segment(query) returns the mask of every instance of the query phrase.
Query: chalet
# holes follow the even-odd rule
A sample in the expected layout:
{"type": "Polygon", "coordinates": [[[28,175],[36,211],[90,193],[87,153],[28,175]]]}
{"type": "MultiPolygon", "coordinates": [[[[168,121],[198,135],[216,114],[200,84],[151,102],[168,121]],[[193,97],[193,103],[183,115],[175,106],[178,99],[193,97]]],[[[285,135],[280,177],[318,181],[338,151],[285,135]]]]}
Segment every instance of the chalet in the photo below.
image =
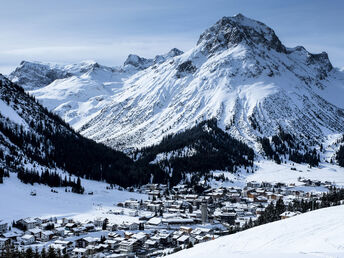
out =
{"type": "Polygon", "coordinates": [[[136,200],[128,200],[124,202],[124,207],[132,209],[139,209],[140,207],[140,203],[136,200]]]}
{"type": "Polygon", "coordinates": [[[7,223],[5,223],[0,220],[0,233],[5,233],[6,232],[8,227],[7,223]]]}
{"type": "Polygon", "coordinates": [[[237,214],[234,212],[229,213],[229,212],[227,213],[222,213],[219,215],[221,222],[225,222],[231,225],[234,225],[236,217],[237,217],[237,214]]]}
{"type": "Polygon", "coordinates": [[[158,188],[158,184],[147,184],[145,187],[146,189],[152,191],[153,190],[157,190],[158,188]]]}
{"type": "Polygon", "coordinates": [[[213,230],[209,228],[196,228],[192,230],[191,235],[195,237],[198,236],[205,236],[207,234],[211,233],[213,230]]]}
{"type": "Polygon", "coordinates": [[[55,249],[53,250],[58,254],[60,255],[58,256],[62,256],[67,253],[67,249],[65,245],[53,243],[49,245],[49,248],[55,249]]]}
{"type": "Polygon", "coordinates": [[[177,240],[177,246],[185,245],[189,243],[190,241],[190,236],[186,235],[184,235],[180,236],[177,240]]]}
{"type": "Polygon", "coordinates": [[[83,225],[85,229],[87,232],[91,232],[95,231],[95,225],[92,223],[88,223],[84,225],[83,225]]]}
{"type": "Polygon", "coordinates": [[[25,234],[27,235],[23,235],[21,238],[21,243],[23,243],[25,245],[29,245],[34,243],[35,241],[35,237],[33,235],[25,234]]]}
{"type": "MultiPolygon", "coordinates": [[[[185,233],[180,231],[175,231],[172,236],[172,243],[175,245],[177,245],[177,239],[178,239],[183,235],[185,235],[185,233]]],[[[153,239],[152,237],[151,239],[153,239]]]]}
{"type": "Polygon", "coordinates": [[[167,232],[169,231],[164,230],[162,232],[161,230],[158,234],[161,244],[163,244],[163,245],[171,243],[172,240],[171,233],[167,232]]]}
{"type": "Polygon", "coordinates": [[[149,192],[148,193],[148,199],[151,200],[157,200],[155,199],[160,198],[161,195],[159,190],[154,190],[149,192]]]}
{"type": "Polygon", "coordinates": [[[87,255],[87,249],[85,248],[75,248],[74,250],[73,248],[72,254],[73,252],[73,257],[80,258],[86,257],[87,255]]]}
{"type": "Polygon", "coordinates": [[[192,228],[191,227],[181,226],[180,229],[180,231],[185,233],[190,234],[192,230],[192,228]]]}
{"type": "Polygon", "coordinates": [[[25,218],[27,219],[22,219],[17,222],[18,223],[20,224],[27,229],[27,230],[32,229],[41,224],[35,219],[31,218],[25,218]]]}
{"type": "Polygon", "coordinates": [[[136,210],[130,210],[128,215],[130,216],[137,217],[138,215],[138,211],[136,210]]]}
{"type": "Polygon", "coordinates": [[[54,242],[56,245],[60,245],[64,247],[65,247],[65,249],[67,253],[71,253],[73,249],[74,248],[73,243],[72,241],[64,240],[57,240],[54,242]]]}
{"type": "Polygon", "coordinates": [[[15,242],[20,236],[20,234],[13,232],[8,232],[0,234],[1,237],[9,239],[11,243],[15,242]]]}
{"type": "Polygon", "coordinates": [[[152,212],[159,211],[161,208],[161,204],[149,203],[147,206],[147,210],[152,211],[152,212]]]}
{"type": "Polygon", "coordinates": [[[65,235],[65,229],[62,227],[58,227],[52,230],[54,233],[55,234],[62,237],[65,235]]]}
{"type": "Polygon", "coordinates": [[[120,242],[119,247],[120,252],[123,253],[130,253],[134,252],[138,249],[139,245],[139,244],[138,240],[134,239],[130,239],[128,240],[127,240],[120,242]]]}
{"type": "Polygon", "coordinates": [[[148,240],[146,240],[145,244],[144,242],[144,247],[149,249],[158,247],[158,242],[150,239],[148,240]]]}
{"type": "Polygon", "coordinates": [[[108,238],[113,239],[120,236],[118,233],[114,232],[109,232],[108,234],[108,238]]]}
{"type": "Polygon", "coordinates": [[[263,202],[267,202],[268,201],[267,197],[263,196],[258,196],[254,198],[255,203],[256,202],[260,202],[258,203],[263,202]]]}
{"type": "Polygon", "coordinates": [[[36,240],[40,239],[42,230],[38,228],[32,228],[34,229],[30,229],[25,233],[33,235],[34,236],[36,240]]]}
{"type": "Polygon", "coordinates": [[[119,242],[115,240],[108,239],[107,241],[106,239],[104,243],[108,245],[109,249],[117,249],[119,246],[119,242]]]}
{"type": "Polygon", "coordinates": [[[129,239],[133,237],[134,233],[129,231],[125,231],[124,233],[124,237],[125,239],[129,239]]]}
{"type": "Polygon", "coordinates": [[[247,183],[247,187],[257,188],[261,186],[261,184],[260,183],[255,181],[252,181],[247,183]]]}
{"type": "Polygon", "coordinates": [[[76,240],[75,242],[75,246],[81,248],[85,248],[89,245],[95,245],[99,240],[99,238],[87,237],[83,238],[81,238],[76,240]]]}
{"type": "Polygon", "coordinates": [[[247,197],[250,198],[254,199],[259,195],[254,191],[248,191],[247,193],[247,197]]]}
{"type": "Polygon", "coordinates": [[[45,231],[42,231],[40,235],[40,239],[43,241],[47,241],[51,240],[54,235],[54,232],[53,232],[49,230],[45,231]]]}
{"type": "Polygon", "coordinates": [[[162,219],[158,217],[154,217],[150,219],[146,222],[147,225],[152,226],[157,226],[161,225],[162,221],[162,219]]]}
{"type": "Polygon", "coordinates": [[[266,194],[266,193],[265,189],[259,188],[258,187],[255,191],[258,195],[263,196],[267,195],[266,194]]]}
{"type": "Polygon", "coordinates": [[[139,228],[139,224],[134,222],[123,222],[120,226],[121,229],[124,230],[138,230],[139,228]]]}
{"type": "Polygon", "coordinates": [[[103,218],[98,218],[94,220],[93,223],[95,227],[102,227],[105,221],[105,219],[103,218]]]}
{"type": "Polygon", "coordinates": [[[111,231],[117,231],[118,227],[118,225],[116,224],[108,224],[106,228],[106,230],[111,231]]]}
{"type": "Polygon", "coordinates": [[[77,227],[77,224],[73,222],[70,222],[66,224],[65,227],[66,229],[70,230],[77,227]]]}
{"type": "Polygon", "coordinates": [[[256,208],[256,215],[261,215],[265,210],[265,208],[261,207],[260,208],[256,208]]]}
{"type": "Polygon", "coordinates": [[[144,243],[142,242],[146,241],[149,235],[143,232],[139,232],[135,234],[134,233],[133,238],[134,238],[138,240],[140,241],[138,242],[144,243]]]}
{"type": "Polygon", "coordinates": [[[0,250],[5,248],[6,246],[10,245],[10,241],[11,243],[10,239],[6,238],[4,238],[0,237],[0,250]]]}

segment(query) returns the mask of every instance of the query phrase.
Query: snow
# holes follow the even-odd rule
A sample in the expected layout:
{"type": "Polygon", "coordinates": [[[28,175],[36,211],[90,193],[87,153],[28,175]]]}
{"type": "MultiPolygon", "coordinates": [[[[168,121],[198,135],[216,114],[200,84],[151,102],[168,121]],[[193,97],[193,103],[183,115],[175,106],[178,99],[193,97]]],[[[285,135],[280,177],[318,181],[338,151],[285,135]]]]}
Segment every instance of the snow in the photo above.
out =
{"type": "Polygon", "coordinates": [[[210,182],[213,187],[218,187],[222,186],[229,187],[244,187],[246,183],[254,181],[259,182],[281,183],[290,184],[295,184],[295,190],[299,189],[308,192],[324,192],[328,191],[325,187],[303,186],[303,183],[299,181],[299,178],[308,179],[315,181],[319,181],[323,182],[328,181],[339,186],[344,186],[344,168],[338,166],[338,165],[322,162],[319,167],[308,168],[310,167],[305,164],[290,163],[286,164],[277,164],[270,160],[262,160],[254,162],[255,169],[254,173],[248,173],[243,168],[236,173],[231,173],[227,171],[212,171],[213,176],[219,176],[223,174],[228,180],[223,182],[221,181],[213,180],[210,182]]]}
{"type": "MultiPolygon", "coordinates": [[[[225,130],[230,125],[228,133],[256,148],[257,137],[277,135],[280,126],[286,131],[295,135],[307,136],[320,141],[330,133],[343,132],[344,115],[340,115],[340,100],[344,94],[342,90],[344,83],[338,71],[330,71],[327,78],[323,80],[317,79],[323,70],[329,69],[326,60],[319,62],[315,59],[309,64],[312,55],[305,50],[302,51],[298,48],[290,49],[285,53],[269,49],[261,44],[253,48],[244,43],[218,49],[210,53],[204,53],[203,48],[205,43],[199,43],[196,47],[181,55],[173,58],[171,62],[165,62],[146,69],[125,80],[123,86],[112,98],[111,102],[82,127],[81,133],[85,136],[117,148],[137,148],[158,143],[164,136],[182,131],[206,119],[217,118],[220,127],[225,130]],[[193,73],[183,73],[182,77],[176,77],[178,66],[186,61],[190,61],[198,69],[193,73]],[[260,131],[253,129],[250,120],[254,116],[260,127],[260,131]]],[[[258,23],[261,28],[266,27],[258,23]]]]}
{"type": "Polygon", "coordinates": [[[326,163],[321,163],[319,167],[308,168],[308,165],[302,164],[294,164],[294,166],[289,164],[283,164],[279,165],[272,161],[262,160],[258,165],[258,171],[246,177],[246,181],[257,181],[293,183],[297,182],[298,177],[301,177],[313,180],[327,181],[334,182],[339,185],[344,185],[344,168],[339,167],[339,166],[326,163]],[[296,168],[296,171],[290,169],[292,168],[296,168]]]}
{"type": "Polygon", "coordinates": [[[263,225],[231,235],[219,238],[176,253],[168,257],[174,258],[181,257],[185,258],[192,257],[219,257],[233,257],[237,258],[260,257],[274,258],[287,257],[344,257],[344,247],[343,243],[344,223],[342,216],[344,212],[344,205],[317,210],[283,220],[263,225]]]}
{"type": "Polygon", "coordinates": [[[27,127],[27,124],[23,118],[19,116],[19,114],[13,108],[8,105],[2,100],[0,98],[0,113],[5,117],[9,119],[15,123],[19,125],[25,126],[24,127],[24,128],[27,127]]]}
{"type": "Polygon", "coordinates": [[[0,208],[0,218],[8,222],[22,218],[31,217],[50,217],[54,216],[59,217],[73,217],[81,221],[85,221],[92,220],[99,217],[108,217],[110,222],[119,223],[126,221],[137,221],[139,217],[131,217],[127,215],[128,211],[124,208],[124,215],[107,214],[109,210],[115,210],[119,208],[114,205],[130,198],[134,198],[140,200],[147,200],[147,195],[117,190],[110,190],[106,189],[106,183],[89,180],[81,179],[81,183],[85,190],[85,194],[82,195],[69,192],[65,192],[65,188],[52,188],[59,192],[54,194],[49,186],[34,184],[33,186],[29,184],[24,184],[19,181],[15,173],[10,173],[10,178],[4,178],[4,183],[0,185],[0,208]],[[37,196],[30,196],[31,190],[36,190],[37,196]],[[88,195],[87,192],[93,192],[93,195],[88,195]]]}
{"type": "Polygon", "coordinates": [[[49,84],[35,89],[30,91],[41,103],[58,114],[86,137],[123,150],[141,147],[158,143],[164,136],[182,131],[206,119],[217,118],[220,127],[235,137],[246,142],[259,151],[258,137],[277,135],[280,126],[286,131],[292,134],[321,141],[329,134],[344,132],[344,116],[339,108],[343,108],[344,84],[344,73],[338,69],[332,69],[326,53],[315,55],[309,53],[304,47],[285,48],[276,37],[274,31],[264,24],[239,14],[233,17],[225,17],[212,26],[202,34],[196,46],[185,53],[175,49],[164,55],[159,55],[152,59],[147,59],[131,54],[122,67],[114,68],[103,66],[91,61],[64,66],[23,63],[12,75],[19,83],[21,77],[31,85],[34,75],[49,84]],[[197,68],[195,72],[184,72],[177,77],[178,66],[189,60],[197,68]],[[237,37],[227,39],[232,30],[245,34],[244,39],[237,43],[237,37]],[[58,78],[52,82],[44,77],[51,69],[58,78]],[[250,122],[253,116],[262,130],[254,130],[250,122]],[[211,50],[206,48],[211,42],[211,50]],[[245,33],[251,33],[249,38],[245,33]]]}

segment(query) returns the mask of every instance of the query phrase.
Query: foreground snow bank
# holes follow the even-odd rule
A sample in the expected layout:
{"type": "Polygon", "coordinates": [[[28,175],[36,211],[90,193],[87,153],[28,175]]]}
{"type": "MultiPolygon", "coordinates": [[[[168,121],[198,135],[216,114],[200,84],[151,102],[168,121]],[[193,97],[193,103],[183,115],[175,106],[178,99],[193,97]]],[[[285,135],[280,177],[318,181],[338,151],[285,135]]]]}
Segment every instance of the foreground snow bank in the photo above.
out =
{"type": "Polygon", "coordinates": [[[322,209],[304,214],[284,220],[260,226],[235,234],[202,244],[197,245],[193,248],[181,251],[170,256],[172,258],[181,257],[185,258],[192,257],[215,257],[219,258],[224,257],[246,257],[337,257],[344,257],[344,222],[343,218],[344,210],[344,205],[340,206],[322,209]]]}

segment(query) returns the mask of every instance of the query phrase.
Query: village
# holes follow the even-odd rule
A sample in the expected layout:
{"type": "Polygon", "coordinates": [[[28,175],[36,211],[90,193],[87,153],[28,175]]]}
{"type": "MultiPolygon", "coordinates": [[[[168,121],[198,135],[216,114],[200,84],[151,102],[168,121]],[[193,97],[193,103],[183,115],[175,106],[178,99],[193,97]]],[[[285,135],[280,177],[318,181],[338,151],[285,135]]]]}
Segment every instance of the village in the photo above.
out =
{"type": "MultiPolygon", "coordinates": [[[[323,191],[309,191],[305,189],[330,189],[334,184],[330,182],[313,181],[308,179],[299,178],[299,184],[272,183],[262,182],[249,182],[243,187],[211,187],[197,194],[194,189],[185,185],[180,185],[170,188],[166,185],[148,184],[134,190],[148,195],[148,200],[141,200],[131,199],[114,204],[114,208],[104,211],[102,216],[91,219],[86,222],[81,222],[74,219],[65,217],[37,218],[25,218],[9,223],[0,221],[0,254],[9,248],[21,250],[31,249],[39,251],[53,249],[59,256],[72,257],[155,257],[161,256],[194,246],[196,244],[212,240],[224,235],[230,234],[242,229],[256,221],[270,203],[275,203],[282,199],[285,206],[294,200],[317,201],[322,195],[323,191]],[[134,219],[115,224],[107,218],[111,216],[126,216],[134,219]]],[[[282,220],[300,214],[300,212],[287,210],[279,215],[282,220]]]]}

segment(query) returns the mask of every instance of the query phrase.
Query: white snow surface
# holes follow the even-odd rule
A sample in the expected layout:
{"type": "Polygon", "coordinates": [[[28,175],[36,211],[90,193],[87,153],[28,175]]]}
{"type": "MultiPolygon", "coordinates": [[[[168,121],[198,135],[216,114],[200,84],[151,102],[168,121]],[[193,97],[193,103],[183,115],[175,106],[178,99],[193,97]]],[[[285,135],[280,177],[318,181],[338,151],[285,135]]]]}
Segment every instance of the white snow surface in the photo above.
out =
{"type": "Polygon", "coordinates": [[[18,112],[14,110],[11,106],[6,104],[3,100],[0,99],[0,114],[9,119],[13,122],[19,125],[22,125],[24,128],[27,127],[27,124],[24,119],[20,116],[19,116],[18,112]]]}
{"type": "Polygon", "coordinates": [[[193,257],[215,257],[220,258],[224,257],[243,258],[264,257],[268,258],[311,257],[344,257],[344,247],[343,243],[344,225],[343,215],[344,211],[344,205],[334,207],[321,209],[283,220],[263,225],[231,235],[216,239],[173,254],[167,257],[175,258],[180,257],[184,258],[193,257]]]}
{"type": "Polygon", "coordinates": [[[148,198],[147,195],[112,189],[112,190],[105,189],[108,184],[91,180],[81,179],[81,183],[85,190],[85,194],[81,195],[70,192],[65,192],[65,187],[60,187],[54,188],[58,193],[51,192],[51,188],[45,185],[34,184],[33,186],[29,184],[24,184],[20,182],[15,173],[10,173],[10,178],[4,177],[4,184],[0,184],[0,219],[9,222],[22,218],[31,217],[73,217],[80,221],[92,220],[99,217],[107,217],[112,223],[121,223],[124,221],[138,221],[138,217],[132,217],[124,215],[113,215],[105,213],[109,210],[114,210],[118,209],[115,205],[119,202],[132,198],[145,200],[148,198]],[[32,190],[36,191],[37,196],[30,196],[32,190]],[[93,195],[88,195],[87,192],[93,192],[93,195]]]}

